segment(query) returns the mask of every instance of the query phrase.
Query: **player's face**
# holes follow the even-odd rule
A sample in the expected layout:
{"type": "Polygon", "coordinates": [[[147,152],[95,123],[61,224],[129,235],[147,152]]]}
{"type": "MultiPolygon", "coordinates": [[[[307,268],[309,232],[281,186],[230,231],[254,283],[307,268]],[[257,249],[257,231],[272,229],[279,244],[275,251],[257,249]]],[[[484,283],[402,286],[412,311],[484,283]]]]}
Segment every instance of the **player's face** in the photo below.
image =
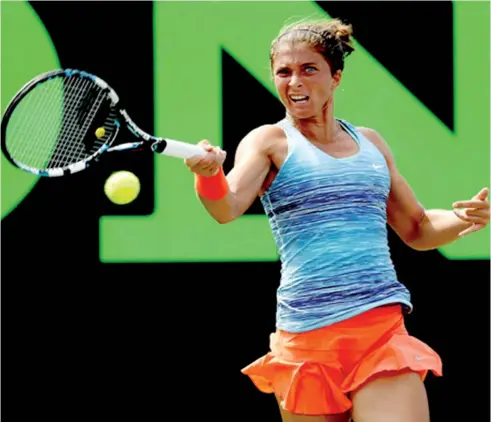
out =
{"type": "Polygon", "coordinates": [[[273,71],[275,85],[281,100],[290,115],[297,118],[311,118],[320,116],[333,95],[334,90],[339,83],[341,75],[339,71],[333,77],[328,63],[322,55],[314,51],[306,43],[293,44],[285,43],[279,46],[274,59],[272,71],[273,71]]]}

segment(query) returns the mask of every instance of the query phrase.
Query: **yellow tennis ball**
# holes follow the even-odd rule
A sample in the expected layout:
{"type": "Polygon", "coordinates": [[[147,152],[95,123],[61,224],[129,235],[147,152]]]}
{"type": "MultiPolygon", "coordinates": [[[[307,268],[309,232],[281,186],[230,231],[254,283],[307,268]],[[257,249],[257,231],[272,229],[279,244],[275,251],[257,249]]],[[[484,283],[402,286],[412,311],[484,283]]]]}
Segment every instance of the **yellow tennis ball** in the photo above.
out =
{"type": "Polygon", "coordinates": [[[140,191],[140,181],[136,175],[128,171],[119,171],[112,174],[105,182],[104,189],[106,196],[114,203],[120,205],[124,205],[129,203],[136,199],[140,191]]]}
{"type": "Polygon", "coordinates": [[[104,127],[99,127],[95,132],[96,137],[99,139],[100,139],[105,135],[105,131],[104,127]]]}

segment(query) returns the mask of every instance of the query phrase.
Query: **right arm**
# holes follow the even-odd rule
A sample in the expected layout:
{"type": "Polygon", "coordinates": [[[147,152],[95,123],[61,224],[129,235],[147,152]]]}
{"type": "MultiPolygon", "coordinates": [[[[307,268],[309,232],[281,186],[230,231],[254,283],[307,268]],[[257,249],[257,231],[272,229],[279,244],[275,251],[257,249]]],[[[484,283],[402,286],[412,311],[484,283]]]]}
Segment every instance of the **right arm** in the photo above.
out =
{"type": "MultiPolygon", "coordinates": [[[[236,152],[234,167],[226,176],[229,188],[228,193],[223,199],[211,200],[198,195],[199,199],[212,217],[221,224],[232,222],[243,214],[252,204],[260,192],[271,167],[271,151],[278,136],[283,133],[280,129],[274,126],[262,126],[253,130],[240,142],[236,152]]],[[[197,174],[201,174],[200,169],[209,168],[214,159],[220,167],[219,153],[213,152],[201,159],[186,160],[186,164],[197,174]]]]}

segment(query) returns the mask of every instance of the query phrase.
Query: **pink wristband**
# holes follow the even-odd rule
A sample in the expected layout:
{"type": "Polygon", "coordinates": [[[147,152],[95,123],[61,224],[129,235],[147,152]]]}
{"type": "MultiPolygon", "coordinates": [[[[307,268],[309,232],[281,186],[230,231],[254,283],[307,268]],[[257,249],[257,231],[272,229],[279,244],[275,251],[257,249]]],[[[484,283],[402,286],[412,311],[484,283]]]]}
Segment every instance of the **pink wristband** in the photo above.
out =
{"type": "Polygon", "coordinates": [[[222,167],[220,167],[219,171],[214,176],[208,177],[203,176],[195,174],[195,188],[198,194],[203,197],[210,200],[219,200],[224,198],[228,194],[229,190],[229,186],[222,167]]]}

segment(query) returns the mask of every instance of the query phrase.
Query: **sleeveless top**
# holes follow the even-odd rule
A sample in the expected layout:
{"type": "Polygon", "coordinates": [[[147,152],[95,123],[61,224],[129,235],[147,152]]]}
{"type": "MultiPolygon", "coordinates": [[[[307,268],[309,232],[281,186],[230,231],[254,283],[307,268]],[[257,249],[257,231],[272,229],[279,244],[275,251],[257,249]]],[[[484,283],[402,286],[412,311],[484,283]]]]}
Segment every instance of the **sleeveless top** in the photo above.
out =
{"type": "Polygon", "coordinates": [[[284,130],[288,143],[288,154],[273,182],[260,199],[268,218],[281,261],[281,277],[277,294],[276,325],[277,329],[293,333],[304,332],[336,323],[382,305],[400,303],[406,312],[413,311],[409,291],[398,280],[390,255],[387,234],[386,203],[390,189],[390,176],[385,159],[381,152],[352,125],[345,120],[337,119],[344,130],[357,142],[359,149],[356,154],[346,158],[335,158],[322,151],[309,141],[286,118],[275,124],[284,130]]]}

